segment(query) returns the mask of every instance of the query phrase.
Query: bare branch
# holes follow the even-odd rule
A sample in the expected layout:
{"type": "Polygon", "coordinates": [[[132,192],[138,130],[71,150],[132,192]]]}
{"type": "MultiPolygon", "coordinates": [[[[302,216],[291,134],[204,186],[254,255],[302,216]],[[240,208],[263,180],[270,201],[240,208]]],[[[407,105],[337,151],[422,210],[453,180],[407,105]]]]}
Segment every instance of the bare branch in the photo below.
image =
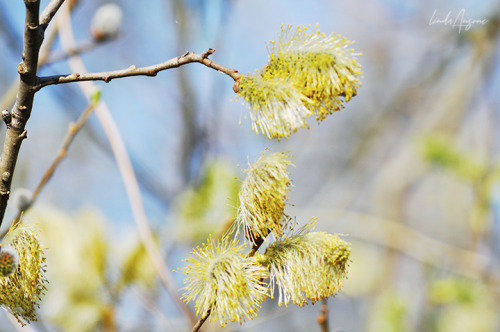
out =
{"type": "Polygon", "coordinates": [[[37,90],[49,85],[86,81],[100,81],[108,82],[113,79],[134,76],[156,76],[158,72],[169,69],[176,68],[189,63],[195,63],[197,62],[228,75],[236,81],[243,76],[243,75],[236,70],[229,68],[214,62],[207,57],[216,51],[213,49],[209,49],[200,55],[192,52],[188,52],[184,55],[173,58],[162,63],[150,66],[139,68],[133,65],[128,68],[120,70],[106,72],[92,73],[75,73],[67,75],[59,75],[43,77],[39,77],[37,84],[34,88],[37,90]]]}
{"type": "Polygon", "coordinates": [[[44,31],[48,25],[59,9],[64,2],[66,0],[52,0],[46,7],[40,16],[40,26],[41,26],[44,31]]]}
{"type": "Polygon", "coordinates": [[[0,161],[0,173],[1,177],[0,188],[0,225],[2,223],[10,193],[12,178],[21,144],[26,135],[25,127],[31,113],[35,91],[33,87],[37,80],[36,74],[38,62],[38,56],[43,36],[43,32],[39,25],[39,10],[40,4],[39,0],[25,0],[26,13],[25,20],[23,55],[23,60],[18,66],[18,71],[20,75],[20,82],[15,105],[11,113],[11,121],[7,129],[4,144],[0,161]]]}

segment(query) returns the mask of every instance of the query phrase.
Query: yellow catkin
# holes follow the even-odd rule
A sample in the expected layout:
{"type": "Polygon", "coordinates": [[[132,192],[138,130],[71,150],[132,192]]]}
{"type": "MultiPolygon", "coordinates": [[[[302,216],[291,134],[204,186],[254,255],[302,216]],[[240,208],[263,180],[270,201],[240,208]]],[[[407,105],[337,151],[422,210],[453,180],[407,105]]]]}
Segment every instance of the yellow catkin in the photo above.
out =
{"type": "Polygon", "coordinates": [[[48,282],[45,276],[46,269],[44,252],[42,247],[38,240],[36,232],[31,226],[17,225],[9,231],[5,238],[3,245],[12,248],[18,255],[19,263],[16,270],[8,276],[4,277],[0,276],[0,304],[15,317],[23,325],[37,320],[35,308],[38,307],[42,296],[46,290],[46,286],[48,282]]]}
{"type": "Polygon", "coordinates": [[[218,320],[222,327],[229,322],[242,322],[248,319],[252,319],[260,308],[260,304],[267,295],[267,288],[261,281],[269,276],[265,267],[258,264],[256,258],[243,255],[244,246],[240,245],[234,240],[230,241],[226,238],[219,241],[209,238],[206,244],[193,249],[186,260],[188,266],[180,270],[189,276],[186,280],[182,299],[186,302],[195,301],[195,308],[197,316],[211,310],[210,321],[218,320]]]}
{"type": "Polygon", "coordinates": [[[290,164],[289,156],[284,153],[275,153],[268,155],[263,155],[246,170],[247,175],[243,181],[240,189],[239,196],[240,203],[234,227],[243,228],[248,239],[252,242],[259,238],[266,238],[270,232],[276,237],[282,237],[290,219],[284,213],[285,203],[291,182],[288,176],[287,169],[290,164]]]}
{"type": "Polygon", "coordinates": [[[313,303],[337,294],[343,286],[343,280],[346,278],[350,252],[350,245],[335,234],[330,234],[322,232],[309,232],[304,229],[297,234],[275,242],[259,257],[262,264],[268,266],[271,276],[271,294],[277,284],[279,292],[279,305],[288,304],[290,300],[296,305],[303,306],[309,301],[313,303]]]}
{"type": "Polygon", "coordinates": [[[318,121],[322,121],[329,115],[336,111],[343,109],[345,103],[355,96],[361,84],[362,71],[357,59],[358,54],[348,47],[353,43],[339,35],[325,35],[316,28],[287,26],[282,28],[277,38],[269,43],[268,48],[270,54],[268,64],[261,70],[240,79],[238,93],[249,106],[253,129],[257,132],[261,131],[267,138],[287,138],[299,128],[308,127],[306,119],[314,114],[318,121]]]}

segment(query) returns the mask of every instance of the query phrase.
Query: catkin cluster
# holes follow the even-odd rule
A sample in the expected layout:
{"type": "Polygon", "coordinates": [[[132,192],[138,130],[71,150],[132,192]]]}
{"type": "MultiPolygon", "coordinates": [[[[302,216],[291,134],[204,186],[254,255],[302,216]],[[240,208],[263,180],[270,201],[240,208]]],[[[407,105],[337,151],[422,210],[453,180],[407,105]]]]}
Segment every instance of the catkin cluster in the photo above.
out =
{"type": "Polygon", "coordinates": [[[308,127],[306,119],[314,115],[317,120],[321,121],[334,112],[342,109],[344,104],[357,94],[357,90],[361,84],[360,79],[362,73],[360,64],[356,60],[357,53],[347,47],[353,43],[340,35],[325,35],[316,28],[287,26],[282,28],[277,38],[268,44],[269,60],[266,66],[260,70],[242,77],[239,81],[235,90],[249,107],[253,130],[259,133],[259,129],[267,138],[287,138],[299,128],[308,127]]]}
{"type": "Polygon", "coordinates": [[[288,176],[287,169],[290,164],[289,156],[283,153],[275,153],[268,155],[262,155],[246,172],[239,194],[240,204],[233,228],[220,240],[208,239],[207,243],[194,249],[185,261],[189,264],[180,270],[188,275],[185,281],[183,300],[187,302],[194,301],[197,315],[211,314],[209,320],[218,320],[222,327],[229,322],[241,322],[254,317],[265,299],[273,296],[276,286],[279,293],[279,304],[288,304],[290,300],[299,306],[333,296],[343,287],[342,282],[346,277],[350,251],[349,244],[336,235],[322,232],[312,232],[312,225],[307,225],[294,233],[290,228],[290,219],[284,215],[285,202],[291,181],[288,176]],[[275,240],[262,255],[244,254],[245,245],[238,244],[239,229],[243,229],[249,244],[254,247],[263,242],[269,234],[274,234],[275,240]]]}

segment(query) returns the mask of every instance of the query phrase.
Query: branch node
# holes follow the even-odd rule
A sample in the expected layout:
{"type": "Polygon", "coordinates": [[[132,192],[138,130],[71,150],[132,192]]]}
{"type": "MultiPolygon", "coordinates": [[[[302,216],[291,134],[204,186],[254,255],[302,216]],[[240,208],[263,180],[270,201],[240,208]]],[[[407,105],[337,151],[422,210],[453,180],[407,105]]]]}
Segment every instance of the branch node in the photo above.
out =
{"type": "Polygon", "coordinates": [[[33,31],[37,29],[38,29],[39,25],[37,24],[28,24],[27,27],[29,30],[33,30],[33,31]]]}
{"type": "Polygon", "coordinates": [[[17,70],[20,75],[26,74],[28,71],[27,67],[24,61],[23,61],[17,66],[17,70]]]}
{"type": "Polygon", "coordinates": [[[1,178],[3,182],[8,182],[10,178],[11,174],[10,172],[6,171],[4,173],[3,171],[1,178]]]}
{"type": "Polygon", "coordinates": [[[20,139],[26,139],[27,137],[27,130],[25,130],[17,137],[20,139]]]}
{"type": "Polygon", "coordinates": [[[239,86],[240,80],[239,79],[235,80],[235,81],[232,88],[234,89],[232,90],[236,93],[238,93],[240,89],[239,86]]]}
{"type": "Polygon", "coordinates": [[[7,127],[11,127],[10,126],[12,120],[12,116],[11,113],[7,110],[3,110],[1,113],[2,118],[5,123],[7,127]]]}
{"type": "Polygon", "coordinates": [[[180,58],[183,58],[187,56],[191,53],[190,51],[186,51],[180,58]]]}

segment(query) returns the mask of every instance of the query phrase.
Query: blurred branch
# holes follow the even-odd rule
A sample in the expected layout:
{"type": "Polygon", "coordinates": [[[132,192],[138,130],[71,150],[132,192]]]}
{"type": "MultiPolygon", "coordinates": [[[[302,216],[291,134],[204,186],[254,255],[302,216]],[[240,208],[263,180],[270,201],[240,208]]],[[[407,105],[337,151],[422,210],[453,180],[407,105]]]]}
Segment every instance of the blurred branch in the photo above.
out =
{"type": "Polygon", "coordinates": [[[31,199],[29,204],[24,211],[19,211],[17,216],[15,220],[19,219],[22,213],[29,209],[47,182],[48,182],[63,159],[66,157],[68,149],[70,145],[73,141],[76,135],[84,125],[88,117],[97,104],[92,102],[84,111],[76,123],[70,123],[67,133],[56,157],[49,168],[45,172],[40,182],[34,192],[31,199]]]}
{"type": "MultiPolygon", "coordinates": [[[[193,89],[193,82],[188,71],[183,70],[179,70],[176,74],[182,100],[180,114],[182,121],[182,134],[180,147],[181,149],[179,158],[180,162],[179,172],[182,176],[182,181],[181,186],[187,184],[191,181],[193,174],[193,161],[195,160],[200,164],[204,163],[201,155],[195,156],[195,153],[202,154],[203,149],[201,145],[203,144],[202,132],[197,120],[197,113],[200,109],[200,105],[197,105],[197,99],[193,89]]],[[[190,26],[193,19],[193,14],[189,9],[189,4],[182,0],[170,1],[170,8],[168,8],[167,16],[174,14],[177,19],[175,24],[171,27],[176,29],[176,52],[179,54],[188,48],[191,30],[190,26]]]]}
{"type": "MultiPolygon", "coordinates": [[[[160,280],[167,291],[178,308],[190,322],[195,323],[195,318],[192,313],[184,304],[180,299],[179,295],[175,286],[175,282],[161,255],[156,247],[144,207],[138,183],[129,157],[124,143],[122,139],[117,126],[105,102],[101,101],[96,105],[95,112],[101,125],[102,126],[110,144],[123,181],[135,222],[142,242],[158,273],[160,280]]],[[[70,49],[74,47],[75,42],[70,18],[69,8],[63,7],[62,15],[58,17],[59,31],[62,46],[66,49],[70,49]]],[[[79,86],[86,98],[90,100],[92,95],[96,88],[94,82],[84,82],[80,81],[79,86]]],[[[69,65],[72,70],[86,71],[85,65],[79,56],[75,56],[68,60],[69,65]]]]}
{"type": "MultiPolygon", "coordinates": [[[[175,286],[175,282],[161,255],[156,247],[155,243],[144,208],[139,186],[129,157],[125,146],[114,120],[111,115],[107,106],[104,102],[100,102],[97,106],[96,113],[100,123],[104,130],[110,144],[122,178],[124,183],[129,202],[140,237],[154,265],[158,272],[161,282],[182,313],[184,313],[189,320],[194,321],[194,318],[189,310],[181,301],[175,286]]],[[[85,94],[89,93],[86,90],[85,94]]]]}
{"type": "Polygon", "coordinates": [[[500,283],[498,271],[491,271],[492,267],[500,268],[500,262],[494,258],[456,247],[431,238],[401,222],[394,221],[363,213],[344,210],[332,209],[321,210],[315,209],[315,215],[328,215],[330,219],[335,215],[336,219],[348,219],[348,223],[336,225],[338,231],[348,234],[353,238],[379,245],[398,251],[420,262],[470,278],[478,280],[500,283]]]}
{"type": "Polygon", "coordinates": [[[174,331],[176,330],[172,322],[164,314],[159,307],[149,295],[144,292],[136,291],[135,290],[135,294],[138,299],[143,305],[146,309],[148,311],[158,319],[166,330],[170,331],[174,331]]]}
{"type": "Polygon", "coordinates": [[[111,38],[107,38],[109,39],[105,39],[99,40],[95,39],[84,41],[80,43],[73,48],[68,50],[60,51],[56,51],[49,54],[47,56],[44,60],[44,65],[65,60],[70,57],[76,55],[82,54],[91,51],[102,44],[114,40],[111,38]]]}
{"type": "Polygon", "coordinates": [[[189,63],[199,63],[228,75],[236,81],[243,76],[237,70],[231,69],[214,62],[207,58],[216,51],[210,48],[206,52],[199,54],[191,52],[187,52],[183,55],[166,61],[162,63],[150,66],[138,68],[134,64],[128,68],[120,70],[94,73],[75,73],[67,75],[59,75],[43,77],[39,77],[37,84],[33,89],[38,90],[48,85],[88,81],[103,81],[107,83],[116,78],[121,78],[135,76],[156,76],[158,72],[169,69],[176,68],[189,63]]]}
{"type": "Polygon", "coordinates": [[[329,312],[327,299],[321,299],[322,305],[320,313],[317,318],[317,319],[319,326],[320,324],[321,332],[327,332],[329,331],[329,327],[328,312],[329,312]]]}

